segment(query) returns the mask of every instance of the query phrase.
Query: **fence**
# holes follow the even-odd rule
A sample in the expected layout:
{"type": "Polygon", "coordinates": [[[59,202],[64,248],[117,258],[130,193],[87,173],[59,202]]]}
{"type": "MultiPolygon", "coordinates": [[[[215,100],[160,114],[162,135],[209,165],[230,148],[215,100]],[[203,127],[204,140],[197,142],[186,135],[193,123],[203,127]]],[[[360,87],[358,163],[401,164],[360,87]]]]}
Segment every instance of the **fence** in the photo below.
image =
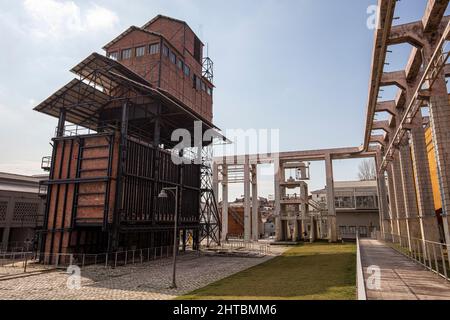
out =
{"type": "Polygon", "coordinates": [[[386,233],[379,233],[379,232],[374,235],[379,239],[384,241],[396,250],[412,259],[431,271],[450,281],[449,274],[450,276],[450,264],[447,246],[445,244],[411,237],[410,238],[396,234],[386,233]]]}
{"type": "MultiPolygon", "coordinates": [[[[54,254],[23,252],[16,252],[0,253],[0,265],[3,269],[12,268],[16,269],[23,268],[23,272],[27,272],[27,268],[32,267],[40,270],[57,269],[67,269],[70,265],[75,265],[83,269],[88,266],[99,266],[107,268],[111,267],[115,268],[121,266],[140,264],[148,262],[171,257],[173,254],[173,246],[165,246],[152,248],[121,251],[112,253],[92,254],[54,254]]],[[[179,251],[179,255],[183,255],[185,252],[179,251]]]]}
{"type": "Polygon", "coordinates": [[[33,247],[33,243],[29,241],[23,241],[21,242],[10,242],[6,243],[0,242],[0,253],[9,252],[26,252],[31,251],[33,247]]]}

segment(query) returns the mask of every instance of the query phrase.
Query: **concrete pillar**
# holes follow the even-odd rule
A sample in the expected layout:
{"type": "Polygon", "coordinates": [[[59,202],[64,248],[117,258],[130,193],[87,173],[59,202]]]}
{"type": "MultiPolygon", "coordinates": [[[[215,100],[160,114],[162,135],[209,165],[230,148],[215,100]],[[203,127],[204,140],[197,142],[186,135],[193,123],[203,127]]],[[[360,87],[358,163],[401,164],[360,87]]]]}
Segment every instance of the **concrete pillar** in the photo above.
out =
{"type": "Polygon", "coordinates": [[[411,238],[420,238],[420,230],[418,220],[418,213],[416,191],[415,189],[413,169],[411,155],[411,151],[408,143],[403,144],[405,145],[400,146],[399,155],[401,173],[402,183],[403,197],[404,195],[405,213],[406,233],[408,240],[408,246],[411,251],[411,238]]]}
{"type": "Polygon", "coordinates": [[[219,173],[218,165],[217,163],[213,163],[212,168],[212,172],[213,176],[212,177],[212,186],[214,195],[217,202],[219,201],[219,177],[218,179],[219,173]]]}
{"type": "Polygon", "coordinates": [[[388,167],[387,169],[388,185],[389,202],[390,218],[391,234],[398,234],[399,232],[397,228],[397,221],[396,223],[397,218],[395,194],[393,177],[392,168],[392,162],[388,167]]]}
{"type": "Polygon", "coordinates": [[[330,242],[337,242],[336,210],[335,209],[335,200],[334,183],[333,172],[332,159],[330,154],[325,155],[326,178],[327,198],[328,220],[328,233],[330,242]]]}
{"type": "Polygon", "coordinates": [[[228,196],[228,167],[225,163],[222,166],[222,219],[222,239],[224,242],[227,238],[228,232],[228,201],[229,203],[228,196]]]}
{"type": "Polygon", "coordinates": [[[450,237],[448,221],[448,215],[450,212],[450,125],[450,104],[445,81],[443,75],[435,83],[432,89],[432,94],[429,101],[430,113],[430,122],[432,130],[433,144],[434,144],[436,160],[439,179],[440,192],[442,200],[442,215],[445,240],[447,247],[450,247],[450,237]]]}
{"type": "Polygon", "coordinates": [[[257,178],[257,165],[252,165],[252,240],[254,241],[258,241],[259,239],[259,203],[258,199],[257,178]]]}
{"type": "Polygon", "coordinates": [[[251,239],[251,216],[250,193],[250,171],[249,156],[245,156],[244,173],[244,240],[246,241],[250,241],[251,239]]]}
{"type": "MultiPolygon", "coordinates": [[[[450,105],[445,76],[443,70],[439,74],[436,75],[436,80],[433,85],[429,102],[430,116],[430,124],[432,131],[433,145],[434,145],[437,168],[439,180],[439,185],[442,202],[442,217],[445,241],[450,254],[450,237],[448,215],[450,212],[450,125],[450,105]]],[[[428,43],[423,48],[424,65],[428,65],[434,52],[433,46],[428,43]]]]}
{"type": "Polygon", "coordinates": [[[421,125],[418,125],[410,131],[410,143],[415,184],[417,199],[419,222],[420,232],[422,240],[426,240],[438,242],[440,241],[439,229],[435,212],[434,202],[431,181],[429,164],[424,130],[421,125]]]}
{"type": "Polygon", "coordinates": [[[389,214],[388,201],[387,194],[386,181],[385,172],[380,172],[379,167],[382,161],[381,153],[379,151],[376,156],[377,177],[378,197],[379,208],[380,216],[380,230],[382,234],[387,233],[391,233],[390,227],[390,223],[389,221],[391,218],[389,214]]]}
{"type": "Polygon", "coordinates": [[[276,219],[275,218],[276,224],[276,236],[275,234],[276,241],[282,241],[284,240],[284,236],[282,223],[283,223],[281,219],[281,206],[280,202],[281,196],[281,190],[280,186],[281,180],[281,171],[279,159],[274,162],[274,212],[276,219]]]}
{"type": "MultiPolygon", "coordinates": [[[[404,199],[402,181],[401,173],[400,162],[398,154],[396,156],[392,163],[393,186],[395,199],[396,209],[396,221],[398,234],[402,237],[406,237],[406,220],[404,199]]],[[[404,239],[400,238],[402,245],[404,239]]]]}

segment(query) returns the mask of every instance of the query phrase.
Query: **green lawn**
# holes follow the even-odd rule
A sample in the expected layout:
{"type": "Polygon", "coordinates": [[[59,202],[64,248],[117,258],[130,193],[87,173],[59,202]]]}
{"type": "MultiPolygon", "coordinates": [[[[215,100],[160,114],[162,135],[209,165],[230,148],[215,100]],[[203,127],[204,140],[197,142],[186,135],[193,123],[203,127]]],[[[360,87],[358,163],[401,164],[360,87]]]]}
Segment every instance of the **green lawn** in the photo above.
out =
{"type": "Polygon", "coordinates": [[[281,256],[259,265],[241,272],[180,297],[181,300],[217,300],[238,299],[253,300],[276,299],[286,300],[290,299],[299,300],[351,300],[356,298],[356,246],[352,244],[332,244],[318,243],[297,246],[287,251],[281,256]]]}

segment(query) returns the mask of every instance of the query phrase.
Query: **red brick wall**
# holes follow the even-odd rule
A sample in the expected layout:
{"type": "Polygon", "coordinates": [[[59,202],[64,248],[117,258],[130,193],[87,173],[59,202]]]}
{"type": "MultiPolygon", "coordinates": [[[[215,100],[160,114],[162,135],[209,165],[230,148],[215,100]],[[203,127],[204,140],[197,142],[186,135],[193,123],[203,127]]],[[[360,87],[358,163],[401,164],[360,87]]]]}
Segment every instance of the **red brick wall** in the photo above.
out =
{"type": "MultiPolygon", "coordinates": [[[[132,48],[132,59],[120,60],[120,62],[143,77],[153,85],[165,90],[182,102],[191,109],[211,122],[213,118],[213,108],[212,110],[213,99],[212,95],[208,95],[207,91],[203,91],[201,87],[197,91],[194,87],[193,78],[194,74],[202,79],[206,86],[212,88],[212,84],[202,77],[202,66],[194,57],[194,51],[195,35],[192,30],[182,23],[162,18],[157,20],[147,28],[147,30],[160,33],[168,40],[161,40],[161,37],[153,35],[137,30],[133,31],[112,45],[107,50],[107,55],[117,51],[120,57],[121,50],[132,48]],[[172,63],[169,58],[161,54],[149,55],[148,48],[151,43],[158,43],[162,41],[170,50],[190,68],[190,77],[186,76],[183,70],[178,68],[177,65],[172,63]],[[136,57],[135,47],[146,46],[146,54],[142,57],[136,57]]],[[[159,52],[162,53],[162,45],[159,52]]]]}

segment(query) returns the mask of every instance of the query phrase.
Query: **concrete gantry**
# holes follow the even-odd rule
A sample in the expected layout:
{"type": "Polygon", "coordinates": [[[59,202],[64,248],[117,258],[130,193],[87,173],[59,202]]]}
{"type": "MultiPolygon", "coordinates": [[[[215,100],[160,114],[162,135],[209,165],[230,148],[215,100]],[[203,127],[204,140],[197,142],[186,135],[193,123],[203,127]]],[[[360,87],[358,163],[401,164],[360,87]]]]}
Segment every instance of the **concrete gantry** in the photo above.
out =
{"type": "MultiPolygon", "coordinates": [[[[445,78],[450,75],[450,66],[446,63],[450,55],[443,49],[450,38],[450,17],[443,17],[450,1],[446,0],[429,0],[422,20],[397,26],[392,25],[396,3],[394,0],[379,0],[380,15],[373,52],[372,74],[370,82],[366,132],[364,149],[374,144],[380,145],[380,153],[377,158],[379,190],[386,186],[383,178],[387,173],[387,184],[389,196],[390,222],[383,225],[391,225],[391,233],[403,236],[411,243],[411,238],[421,238],[424,245],[424,252],[426,252],[426,241],[444,241],[450,245],[450,238],[447,214],[450,210],[450,125],[450,103],[445,78]],[[405,69],[392,72],[383,72],[388,46],[409,43],[412,49],[405,69]],[[399,89],[394,101],[378,101],[379,91],[382,86],[395,86],[399,89]],[[390,116],[389,121],[376,121],[374,115],[378,112],[387,112],[390,116]],[[430,117],[423,117],[421,110],[423,106],[428,106],[430,117]],[[383,136],[373,134],[372,130],[382,130],[386,132],[383,136]]],[[[383,207],[381,198],[379,207],[383,207]]]]}
{"type": "Polygon", "coordinates": [[[334,199],[333,159],[374,158],[378,149],[371,148],[367,151],[363,151],[359,148],[337,148],[320,150],[285,152],[268,155],[246,155],[219,157],[214,158],[214,166],[218,172],[218,177],[214,180],[217,196],[220,183],[222,187],[222,238],[226,239],[228,231],[228,186],[232,183],[244,183],[244,206],[245,210],[244,239],[255,241],[259,239],[258,228],[259,217],[257,192],[258,188],[257,169],[258,164],[265,164],[272,163],[274,167],[274,207],[276,226],[276,241],[290,240],[296,241],[305,238],[306,224],[311,225],[307,236],[309,241],[314,241],[318,238],[326,237],[330,242],[336,242],[338,238],[336,222],[336,211],[334,201],[327,201],[327,208],[322,208],[308,199],[308,188],[305,180],[309,180],[309,175],[306,162],[313,161],[325,161],[327,199],[334,199]],[[286,170],[295,170],[299,176],[286,176],[286,170]],[[317,217],[309,211],[310,206],[320,213],[317,217]],[[298,194],[288,194],[288,190],[298,189],[298,194]],[[327,231],[324,231],[324,221],[326,221],[327,231]]]}

